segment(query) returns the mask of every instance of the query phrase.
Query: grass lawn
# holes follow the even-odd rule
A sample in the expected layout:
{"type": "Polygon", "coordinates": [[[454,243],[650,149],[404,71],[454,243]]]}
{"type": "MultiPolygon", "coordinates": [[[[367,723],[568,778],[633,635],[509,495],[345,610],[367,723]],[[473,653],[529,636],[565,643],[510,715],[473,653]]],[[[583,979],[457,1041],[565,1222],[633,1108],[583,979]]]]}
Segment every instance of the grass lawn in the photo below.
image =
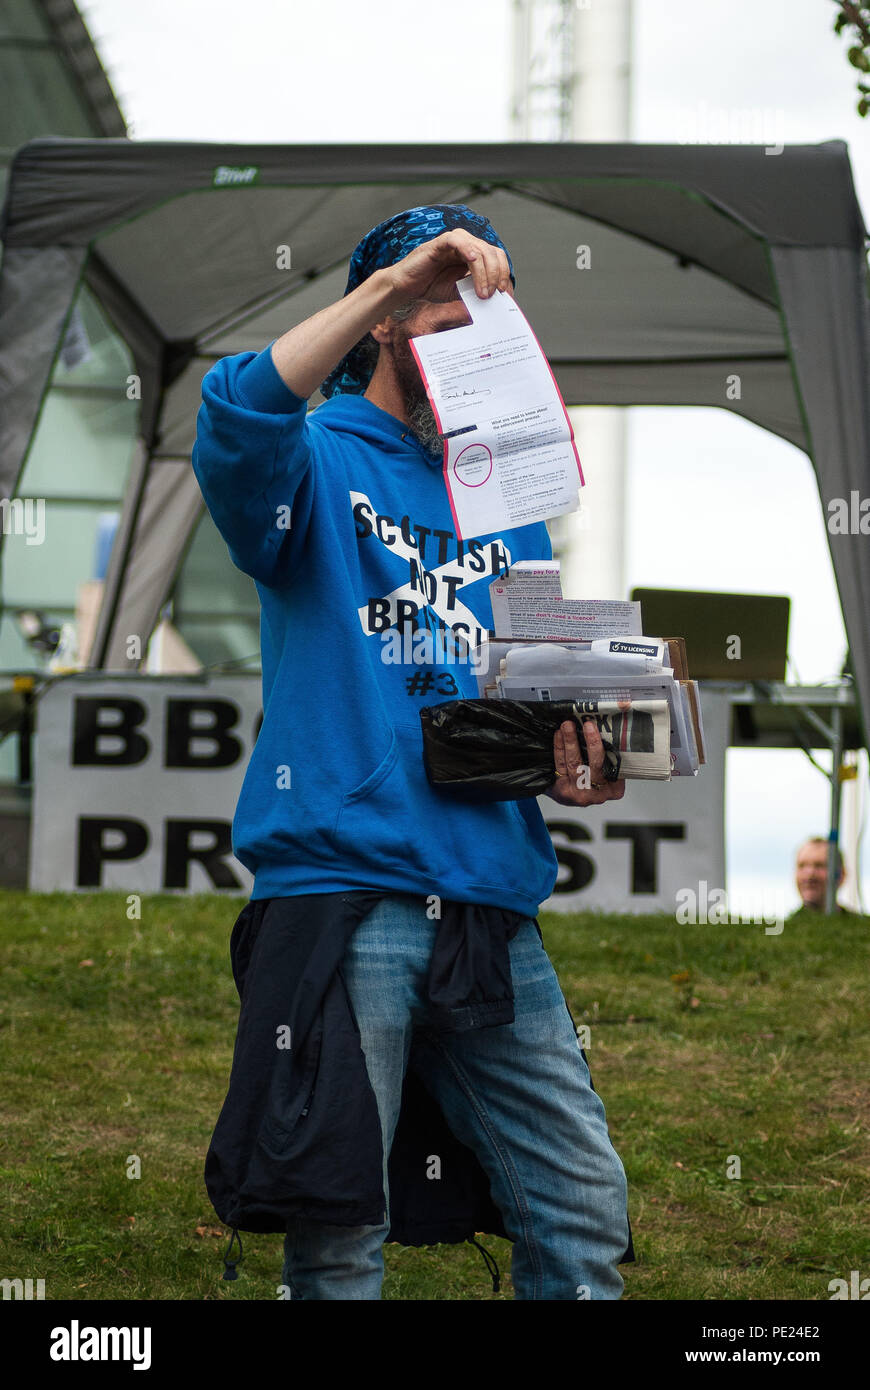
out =
{"type": "MultiPolygon", "coordinates": [[[[575,1019],[592,1029],[586,1056],[628,1178],[637,1264],[622,1266],[628,1300],[829,1299],[828,1281],[857,1269],[870,1276],[870,1040],[868,998],[870,920],[801,920],[768,937],[763,925],[677,926],[672,916],[540,915],[543,936],[575,1019]]],[[[236,1283],[221,1280],[226,1233],[211,1208],[202,1178],[203,1158],[226,1091],[237,1019],[237,1000],[229,966],[228,935],[245,898],[146,896],[140,921],[127,920],[124,895],[0,892],[0,1043],[3,1083],[0,1105],[0,1163],[5,1209],[0,1235],[0,1277],[44,1278],[46,1299],[274,1299],[281,1276],[281,1236],[242,1234],[246,1256],[236,1283]],[[141,1160],[141,1178],[126,1176],[131,1155],[141,1160]]],[[[471,1246],[385,1247],[385,1300],[510,1299],[510,1242],[484,1237],[502,1272],[502,1293],[494,1295],[479,1252],[471,1246]]]]}

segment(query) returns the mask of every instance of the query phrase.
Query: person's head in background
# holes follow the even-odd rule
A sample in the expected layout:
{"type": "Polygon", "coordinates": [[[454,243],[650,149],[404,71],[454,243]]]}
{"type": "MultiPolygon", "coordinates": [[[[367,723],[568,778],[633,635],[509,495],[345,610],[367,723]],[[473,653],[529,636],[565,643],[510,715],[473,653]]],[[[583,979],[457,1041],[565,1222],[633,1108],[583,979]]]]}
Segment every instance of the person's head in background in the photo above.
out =
{"type": "MultiPolygon", "coordinates": [[[[829,841],[819,835],[806,840],[798,850],[795,869],[796,885],[804,907],[824,912],[828,872],[829,841]]],[[[837,881],[837,890],[841,886],[846,874],[845,860],[839,852],[840,870],[837,881]]]]}

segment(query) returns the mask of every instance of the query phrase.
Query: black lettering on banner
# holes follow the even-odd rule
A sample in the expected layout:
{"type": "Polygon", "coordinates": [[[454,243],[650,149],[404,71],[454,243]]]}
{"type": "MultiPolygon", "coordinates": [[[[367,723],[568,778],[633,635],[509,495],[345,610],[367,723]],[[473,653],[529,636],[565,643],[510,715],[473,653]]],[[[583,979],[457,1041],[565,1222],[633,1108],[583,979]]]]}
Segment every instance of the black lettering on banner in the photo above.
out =
{"type": "Polygon", "coordinates": [[[78,696],[74,698],[72,752],[72,766],[131,766],[142,762],[149,756],[150,746],[147,739],[136,731],[146,721],[148,714],[147,707],[139,700],[133,698],[98,696],[78,696]],[[109,752],[103,746],[108,740],[120,741],[121,747],[109,752]],[[103,717],[105,712],[114,713],[118,716],[114,722],[106,722],[103,717]]]}
{"type": "MultiPolygon", "coordinates": [[[[587,887],[595,877],[596,865],[588,855],[560,843],[553,839],[553,847],[560,866],[568,870],[568,877],[555,885],[553,895],[575,893],[587,887]]],[[[563,835],[570,841],[590,841],[592,837],[590,831],[583,825],[576,821],[548,821],[547,826],[552,838],[555,833],[563,835]]]]}
{"type": "Polygon", "coordinates": [[[235,704],[226,699],[171,699],[167,700],[165,763],[166,768],[222,768],[231,766],[241,758],[243,750],[239,739],[227,731],[238,723],[239,711],[235,704]],[[194,753],[192,745],[196,739],[212,742],[213,748],[207,753],[194,753]],[[206,727],[195,725],[192,720],[195,712],[204,712],[211,716],[211,723],[206,727]]]}
{"type": "Polygon", "coordinates": [[[216,888],[238,888],[242,885],[225,861],[232,855],[231,822],[219,820],[197,820],[167,819],[165,827],[165,847],[164,888],[188,889],[188,867],[191,862],[200,862],[216,888]],[[202,849],[194,849],[190,842],[193,835],[199,832],[206,832],[212,835],[212,844],[202,849]]]}
{"type": "Polygon", "coordinates": [[[635,824],[629,823],[605,824],[604,837],[609,840],[629,839],[632,846],[630,872],[631,879],[630,892],[634,894],[657,892],[657,845],[660,840],[682,841],[686,839],[686,824],[664,823],[635,824]]]}
{"type": "Polygon", "coordinates": [[[124,817],[95,817],[81,816],[78,821],[78,836],[76,881],[77,887],[100,887],[102,883],[102,865],[109,861],[132,861],[141,857],[147,850],[150,836],[147,827],[137,820],[124,817]],[[112,831],[120,833],[124,838],[121,844],[111,849],[104,841],[105,834],[112,831]]]}

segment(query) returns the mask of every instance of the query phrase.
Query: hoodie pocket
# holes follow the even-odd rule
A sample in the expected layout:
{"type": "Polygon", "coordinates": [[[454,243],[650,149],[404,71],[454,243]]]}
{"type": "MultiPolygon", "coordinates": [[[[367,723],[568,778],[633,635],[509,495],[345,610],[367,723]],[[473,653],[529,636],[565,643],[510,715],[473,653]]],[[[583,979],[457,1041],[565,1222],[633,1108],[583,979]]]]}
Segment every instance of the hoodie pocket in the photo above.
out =
{"type": "Polygon", "coordinates": [[[350,867],[357,863],[372,875],[394,872],[404,877],[411,871],[430,877],[432,857],[426,838],[433,830],[429,817],[422,814],[419,788],[413,783],[412,766],[419,757],[417,729],[395,726],[391,731],[390,745],[384,759],[365,780],[342,797],[335,825],[335,835],[343,861],[350,867]]]}
{"type": "Polygon", "coordinates": [[[392,730],[390,743],[387,752],[382,760],[370,775],[360,784],[344,795],[339,813],[339,821],[345,807],[365,799],[373,794],[393,769],[396,763],[398,755],[398,743],[395,730],[392,730]]]}

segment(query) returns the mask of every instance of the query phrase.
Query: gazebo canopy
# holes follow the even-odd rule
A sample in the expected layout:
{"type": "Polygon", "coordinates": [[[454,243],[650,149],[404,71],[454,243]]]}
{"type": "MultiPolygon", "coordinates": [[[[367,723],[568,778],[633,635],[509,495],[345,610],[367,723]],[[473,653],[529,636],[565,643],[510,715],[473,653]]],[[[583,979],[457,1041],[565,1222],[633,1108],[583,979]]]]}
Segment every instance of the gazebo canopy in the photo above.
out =
{"type": "MultiPolygon", "coordinates": [[[[30,141],[13,158],[3,216],[4,257],[0,277],[0,496],[14,496],[80,282],[85,282],[131,348],[141,385],[140,437],[106,580],[91,666],[127,670],[126,633],[150,634],[204,505],[190,465],[202,376],[217,358],[266,344],[343,293],[350,251],[369,228],[402,208],[425,203],[466,202],[489,217],[512,253],[519,300],[536,330],[567,405],[713,405],[740,414],[805,450],[815,467],[823,509],[833,499],[870,498],[870,321],[864,227],[845,143],[836,141],[766,153],[764,146],[649,146],[634,144],[344,145],[257,145],[56,138],[30,141]]],[[[828,534],[861,705],[870,710],[870,547],[863,535],[828,534]]]]}

